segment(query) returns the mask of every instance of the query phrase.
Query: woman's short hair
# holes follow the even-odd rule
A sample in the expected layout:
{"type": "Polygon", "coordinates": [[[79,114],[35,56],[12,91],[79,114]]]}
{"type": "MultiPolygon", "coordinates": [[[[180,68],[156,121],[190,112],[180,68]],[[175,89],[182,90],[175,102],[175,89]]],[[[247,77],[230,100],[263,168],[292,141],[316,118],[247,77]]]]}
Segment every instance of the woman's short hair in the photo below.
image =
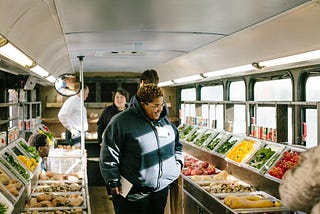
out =
{"type": "Polygon", "coordinates": [[[164,93],[163,89],[158,86],[155,84],[145,84],[144,86],[140,87],[137,93],[137,98],[139,102],[147,103],[151,103],[154,99],[161,97],[163,97],[164,93]]]}
{"type": "Polygon", "coordinates": [[[114,91],[113,90],[112,97],[112,101],[114,102],[116,94],[117,93],[118,93],[125,97],[127,102],[129,99],[129,94],[125,89],[119,88],[117,89],[114,91]]]}
{"type": "Polygon", "coordinates": [[[31,146],[33,146],[37,148],[37,149],[42,146],[46,146],[47,144],[47,136],[43,134],[39,133],[35,133],[37,134],[33,134],[29,137],[28,144],[31,146]]]}

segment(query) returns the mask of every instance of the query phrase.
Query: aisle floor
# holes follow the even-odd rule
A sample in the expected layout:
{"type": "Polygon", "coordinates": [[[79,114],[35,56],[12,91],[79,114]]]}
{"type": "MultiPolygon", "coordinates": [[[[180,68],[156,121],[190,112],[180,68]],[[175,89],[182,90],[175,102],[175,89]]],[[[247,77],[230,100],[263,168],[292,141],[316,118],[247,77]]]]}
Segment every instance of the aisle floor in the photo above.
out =
{"type": "Polygon", "coordinates": [[[113,206],[112,201],[108,199],[106,192],[106,187],[104,186],[89,186],[90,205],[91,209],[91,214],[114,214],[113,206]]]}

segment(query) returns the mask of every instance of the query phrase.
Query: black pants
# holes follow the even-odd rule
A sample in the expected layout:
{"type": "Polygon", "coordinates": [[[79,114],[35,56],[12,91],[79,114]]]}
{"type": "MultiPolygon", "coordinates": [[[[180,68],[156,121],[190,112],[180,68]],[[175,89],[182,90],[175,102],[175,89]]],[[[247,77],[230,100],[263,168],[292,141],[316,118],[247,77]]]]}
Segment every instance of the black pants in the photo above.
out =
{"type": "Polygon", "coordinates": [[[114,209],[116,214],[163,214],[165,209],[166,204],[168,195],[168,188],[164,188],[164,189],[157,192],[145,193],[133,190],[130,191],[126,198],[125,198],[120,195],[113,195],[113,201],[114,209]]]}

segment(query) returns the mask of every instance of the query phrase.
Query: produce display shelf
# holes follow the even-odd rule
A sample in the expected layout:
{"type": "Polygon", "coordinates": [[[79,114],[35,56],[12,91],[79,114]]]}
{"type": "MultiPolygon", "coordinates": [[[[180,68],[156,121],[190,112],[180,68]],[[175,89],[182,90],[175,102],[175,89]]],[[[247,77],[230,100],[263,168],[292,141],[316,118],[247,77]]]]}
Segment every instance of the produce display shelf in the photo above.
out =
{"type": "Polygon", "coordinates": [[[198,136],[202,134],[203,130],[203,128],[199,126],[195,126],[193,130],[188,134],[184,140],[188,142],[193,142],[198,136]]]}
{"type": "Polygon", "coordinates": [[[231,134],[224,132],[218,132],[218,133],[205,143],[202,147],[203,148],[209,151],[214,151],[215,148],[220,144],[224,142],[230,138],[231,136],[231,134]]]}
{"type": "Polygon", "coordinates": [[[185,139],[190,133],[191,132],[196,128],[196,126],[188,124],[180,124],[182,125],[178,126],[178,129],[180,136],[181,139],[185,139]]]}
{"type": "Polygon", "coordinates": [[[192,143],[200,147],[201,147],[206,144],[206,142],[214,137],[218,134],[218,132],[207,128],[206,128],[204,129],[203,129],[202,133],[195,138],[197,139],[194,139],[192,143]]]}
{"type": "Polygon", "coordinates": [[[54,209],[57,210],[69,210],[70,208],[77,209],[83,209],[81,210],[87,209],[87,204],[85,195],[87,194],[85,192],[83,188],[83,191],[77,192],[42,192],[32,193],[26,203],[26,208],[25,206],[24,211],[30,211],[34,210],[41,211],[46,211],[54,209]]]}
{"type": "Polygon", "coordinates": [[[41,180],[37,182],[32,191],[32,193],[47,192],[47,193],[54,192],[72,192],[72,193],[81,191],[85,189],[85,185],[83,184],[83,180],[73,181],[68,180],[62,181],[45,180],[41,180]]]}
{"type": "Polygon", "coordinates": [[[225,160],[239,166],[241,166],[241,164],[247,161],[257,150],[261,148],[264,144],[263,142],[255,139],[248,138],[244,138],[233,146],[226,154],[225,156],[225,160]],[[252,147],[249,151],[248,149],[249,145],[251,147],[252,145],[252,147]],[[238,157],[243,157],[238,159],[237,160],[238,157]]]}
{"type": "Polygon", "coordinates": [[[2,178],[0,184],[0,188],[3,194],[14,204],[18,201],[22,194],[25,189],[25,187],[21,181],[16,179],[16,176],[10,171],[5,167],[3,167],[0,163],[0,173],[2,176],[2,178]],[[8,180],[6,182],[6,179],[10,179],[8,180]]]}
{"type": "Polygon", "coordinates": [[[211,153],[220,157],[224,158],[227,153],[239,142],[243,140],[243,137],[237,136],[231,136],[230,138],[224,141],[219,142],[218,144],[211,153]]]}
{"type": "MultiPolygon", "coordinates": [[[[246,207],[247,208],[231,208],[234,212],[239,213],[246,213],[250,214],[255,213],[270,213],[288,211],[288,208],[287,208],[282,205],[280,200],[262,191],[255,191],[257,192],[237,193],[232,193],[215,195],[215,197],[227,206],[229,205],[225,204],[224,199],[229,196],[237,197],[241,198],[250,196],[251,197],[257,197],[262,199],[260,200],[269,200],[275,206],[269,207],[262,207],[258,208],[254,207],[250,208],[246,207]]],[[[251,206],[255,206],[254,204],[251,206]]],[[[251,202],[248,203],[252,203],[252,200],[251,202]]]]}
{"type": "Polygon", "coordinates": [[[271,164],[269,169],[267,171],[264,176],[269,179],[270,179],[279,183],[281,183],[282,179],[282,177],[286,171],[297,164],[299,160],[299,157],[301,153],[306,151],[306,149],[298,147],[290,146],[286,146],[286,147],[280,154],[276,160],[271,164]]]}
{"type": "Polygon", "coordinates": [[[33,147],[29,146],[25,140],[26,139],[20,138],[17,139],[13,142],[12,143],[14,144],[23,151],[25,151],[23,152],[29,156],[27,157],[31,157],[33,158],[37,161],[39,162],[42,160],[40,160],[41,158],[38,152],[35,147],[33,147]]]}
{"type": "Polygon", "coordinates": [[[33,176],[32,172],[27,169],[22,162],[18,159],[16,155],[9,150],[4,149],[6,150],[0,150],[0,162],[9,170],[21,181],[26,185],[29,183],[33,176]]]}
{"type": "Polygon", "coordinates": [[[4,209],[6,210],[4,211],[3,209],[3,212],[1,213],[6,214],[11,214],[14,208],[13,204],[0,192],[0,206],[4,209]],[[2,207],[3,206],[5,207],[2,207]]]}
{"type": "Polygon", "coordinates": [[[18,138],[18,139],[8,145],[6,148],[12,151],[16,156],[21,155],[23,155],[29,158],[33,157],[21,147],[18,142],[21,142],[21,138],[18,138]]]}
{"type": "Polygon", "coordinates": [[[276,201],[281,203],[280,200],[262,191],[255,191],[243,193],[237,193],[217,194],[213,194],[208,192],[202,187],[196,183],[191,179],[187,176],[182,175],[183,183],[183,191],[190,196],[197,200],[197,198],[202,198],[198,202],[212,213],[231,213],[236,214],[245,213],[249,214],[256,213],[281,213],[281,214],[291,212],[287,208],[282,205],[278,207],[258,208],[253,208],[233,209],[226,205],[223,200],[227,195],[232,195],[236,196],[245,195],[250,195],[257,194],[262,195],[271,200],[276,201]]]}
{"type": "Polygon", "coordinates": [[[261,174],[265,174],[269,167],[267,164],[270,160],[275,159],[279,156],[285,148],[285,146],[280,144],[270,142],[266,142],[263,146],[254,153],[246,162],[242,163],[241,167],[247,168],[257,173],[261,174]],[[270,154],[271,155],[267,156],[269,152],[270,154]],[[272,152],[274,153],[272,155],[271,151],[272,152]]]}

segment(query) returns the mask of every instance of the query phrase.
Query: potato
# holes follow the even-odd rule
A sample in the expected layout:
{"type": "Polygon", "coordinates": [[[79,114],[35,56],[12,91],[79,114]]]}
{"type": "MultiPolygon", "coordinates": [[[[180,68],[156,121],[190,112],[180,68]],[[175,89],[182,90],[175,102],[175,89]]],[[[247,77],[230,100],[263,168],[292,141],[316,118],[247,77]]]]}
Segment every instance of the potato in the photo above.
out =
{"type": "Polygon", "coordinates": [[[64,175],[56,174],[49,179],[54,180],[65,180],[65,176],[64,175]]]}
{"type": "Polygon", "coordinates": [[[39,202],[44,201],[48,201],[52,200],[52,196],[49,194],[41,194],[37,196],[37,201],[39,202]]]}
{"type": "Polygon", "coordinates": [[[5,174],[0,174],[0,182],[4,185],[8,185],[10,181],[10,178],[5,174]]]}
{"type": "Polygon", "coordinates": [[[56,176],[56,173],[51,171],[47,171],[46,174],[46,176],[50,178],[54,176],[55,174],[56,176]]]}
{"type": "Polygon", "coordinates": [[[12,195],[17,196],[19,196],[19,193],[16,188],[8,188],[8,189],[12,195]]]}
{"type": "Polygon", "coordinates": [[[39,180],[46,180],[47,176],[46,177],[46,173],[40,173],[39,178],[39,180]]]}
{"type": "Polygon", "coordinates": [[[69,206],[75,207],[80,206],[81,206],[83,202],[83,198],[80,196],[79,196],[75,198],[69,198],[69,206]]]}
{"type": "Polygon", "coordinates": [[[13,184],[9,184],[5,187],[9,189],[13,188],[19,190],[22,188],[22,184],[20,183],[11,183],[13,184]]]}

